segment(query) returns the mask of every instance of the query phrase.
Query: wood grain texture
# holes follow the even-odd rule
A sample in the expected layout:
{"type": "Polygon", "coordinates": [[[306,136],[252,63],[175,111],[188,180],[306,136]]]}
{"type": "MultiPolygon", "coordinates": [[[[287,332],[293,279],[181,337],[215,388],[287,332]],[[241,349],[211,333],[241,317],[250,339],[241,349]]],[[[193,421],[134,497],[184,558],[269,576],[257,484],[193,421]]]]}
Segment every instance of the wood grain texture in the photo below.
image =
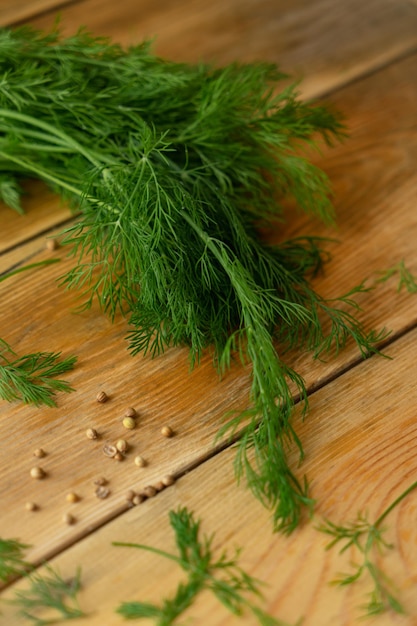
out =
{"type": "Polygon", "coordinates": [[[71,0],[0,0],[0,26],[6,26],[29,19],[46,11],[57,11],[63,6],[68,5],[71,0]]]}
{"type": "MultiPolygon", "coordinates": [[[[290,3],[286,0],[227,0],[214,0],[208,4],[205,0],[191,0],[185,1],[165,0],[156,3],[152,0],[120,0],[116,12],[113,0],[86,0],[60,10],[63,33],[72,34],[82,23],[97,34],[110,36],[124,45],[134,44],[145,38],[156,38],[155,47],[157,53],[175,60],[193,62],[202,60],[223,63],[238,61],[268,60],[280,64],[283,70],[303,79],[302,94],[309,97],[334,88],[416,47],[417,43],[417,9],[404,0],[335,0],[294,0],[290,3]]],[[[56,15],[51,14],[31,21],[39,28],[50,28],[56,15]]]]}
{"type": "MultiPolygon", "coordinates": [[[[330,587],[329,582],[341,571],[349,571],[350,561],[359,559],[354,550],[339,556],[337,549],[325,550],[328,539],[314,528],[326,517],[337,523],[354,520],[358,511],[366,511],[372,521],[417,477],[417,423],[415,418],[417,365],[414,355],[417,331],[412,331],[387,351],[392,360],[372,358],[312,395],[309,418],[298,426],[306,445],[306,469],[311,481],[313,494],[317,501],[315,517],[289,537],[271,534],[267,511],[242,488],[235,485],[231,469],[232,451],[225,451],[204,464],[152,499],[129,511],[51,561],[64,576],[73,574],[76,566],[81,566],[84,586],[79,602],[89,617],[78,621],[80,626],[105,624],[109,626],[124,623],[114,612],[121,601],[137,600],[158,602],[172,593],[177,583],[184,578],[177,566],[155,555],[130,549],[110,546],[112,541],[144,543],[175,553],[173,536],[168,524],[168,511],[184,505],[202,520],[202,531],[208,534],[216,533],[214,547],[217,552],[242,547],[241,563],[247,572],[265,582],[265,609],[292,624],[302,616],[304,626],[350,626],[361,623],[359,606],[363,604],[371,588],[369,578],[347,588],[330,587]]],[[[394,548],[376,556],[376,562],[395,582],[398,594],[407,612],[406,617],[389,613],[366,621],[373,626],[414,626],[417,620],[417,571],[415,567],[417,552],[417,492],[412,492],[385,521],[386,538],[394,548]]],[[[196,624],[227,626],[237,623],[253,626],[258,622],[248,615],[238,620],[230,615],[206,592],[186,614],[196,624]]],[[[4,607],[8,625],[14,625],[12,609],[4,607]]],[[[77,506],[82,517],[87,503],[80,502],[77,506]]],[[[41,518],[45,512],[39,511],[36,516],[41,518]]],[[[10,598],[13,588],[5,595],[10,598]]]]}

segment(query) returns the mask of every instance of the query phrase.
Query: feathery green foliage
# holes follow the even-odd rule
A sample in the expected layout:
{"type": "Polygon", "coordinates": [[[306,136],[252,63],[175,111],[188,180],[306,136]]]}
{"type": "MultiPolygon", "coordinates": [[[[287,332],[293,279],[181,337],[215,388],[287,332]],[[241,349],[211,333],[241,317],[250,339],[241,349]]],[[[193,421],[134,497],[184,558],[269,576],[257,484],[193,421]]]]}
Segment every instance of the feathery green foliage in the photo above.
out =
{"type": "Polygon", "coordinates": [[[361,555],[361,561],[353,566],[353,573],[341,574],[332,584],[344,586],[354,583],[368,574],[372,583],[372,590],[369,595],[369,601],[362,607],[368,616],[379,614],[390,609],[398,613],[405,613],[404,608],[394,593],[392,581],[375,562],[374,558],[375,552],[381,553],[384,548],[393,548],[384,540],[382,524],[391,511],[412,491],[417,488],[417,480],[401,493],[383,512],[374,523],[370,522],[365,515],[359,513],[357,519],[353,522],[342,525],[335,524],[327,519],[323,524],[317,527],[318,530],[333,537],[332,541],[327,545],[327,549],[331,549],[336,544],[343,544],[340,553],[345,553],[350,547],[355,547],[361,555]]]}
{"type": "Polygon", "coordinates": [[[259,588],[259,582],[243,571],[238,564],[239,551],[231,558],[224,551],[217,560],[212,553],[213,536],[200,538],[200,521],[194,519],[194,515],[185,508],[169,512],[170,523],[175,535],[179,556],[171,554],[157,548],[140,544],[113,542],[114,546],[134,547],[154,553],[174,561],[183,569],[187,576],[186,582],[179,584],[175,593],[171,598],[164,599],[161,605],[133,601],[123,603],[116,611],[127,619],[151,618],[157,626],[171,626],[182,613],[191,606],[199,593],[204,590],[210,590],[222,604],[236,616],[241,616],[246,609],[253,613],[261,626],[286,626],[283,622],[269,615],[247,598],[247,594],[262,597],[259,588]]]}
{"type": "Polygon", "coordinates": [[[43,352],[38,352],[18,357],[6,341],[0,338],[0,398],[10,402],[17,400],[37,406],[44,405],[52,407],[56,405],[54,395],[58,392],[69,392],[73,390],[67,382],[56,377],[72,369],[76,361],[76,357],[68,357],[64,360],[60,360],[61,353],[43,352]]]}
{"type": "Polygon", "coordinates": [[[19,608],[19,616],[37,626],[47,626],[71,620],[85,616],[78,604],[77,595],[81,587],[80,570],[78,569],[75,576],[70,579],[64,579],[58,571],[46,565],[47,573],[42,575],[37,573],[31,574],[28,578],[30,585],[29,589],[15,591],[15,597],[9,602],[19,608]]]}
{"type": "MultiPolygon", "coordinates": [[[[132,326],[128,336],[132,353],[158,355],[170,346],[189,345],[192,366],[207,348],[213,347],[215,364],[223,373],[236,354],[252,364],[252,384],[249,409],[234,417],[228,425],[229,433],[241,432],[236,464],[237,475],[244,473],[253,492],[273,511],[274,527],[289,532],[297,526],[303,507],[312,505],[305,480],[299,480],[287,463],[287,450],[293,444],[303,449],[290,421],[296,395],[307,407],[307,391],[303,378],[284,362],[283,354],[288,347],[309,350],[315,358],[340,349],[352,338],[366,357],[386,334],[366,331],[357,319],[358,308],[352,296],[366,288],[361,286],[337,301],[325,301],[309,284],[326,257],[320,240],[309,237],[286,241],[274,246],[266,245],[258,233],[258,225],[283,222],[285,201],[291,197],[302,211],[330,222],[333,218],[328,177],[307,158],[313,148],[341,139],[344,132],[340,117],[325,106],[299,101],[295,85],[278,88],[287,78],[271,63],[233,64],[222,68],[169,62],[152,55],[148,42],[124,50],[108,40],[89,36],[83,29],[68,39],[61,39],[57,30],[47,34],[23,28],[0,31],[0,130],[0,169],[7,188],[17,190],[21,177],[39,177],[65,198],[79,211],[79,220],[67,229],[65,238],[76,263],[61,282],[84,293],[86,307],[96,299],[112,318],[121,309],[132,326]],[[248,459],[249,446],[255,450],[255,461],[248,459]]],[[[13,196],[10,206],[19,208],[13,196]]]]}
{"type": "Polygon", "coordinates": [[[26,572],[28,568],[28,564],[24,561],[24,552],[29,546],[20,542],[20,541],[13,539],[0,539],[0,581],[7,582],[12,577],[20,575],[26,572]]]}

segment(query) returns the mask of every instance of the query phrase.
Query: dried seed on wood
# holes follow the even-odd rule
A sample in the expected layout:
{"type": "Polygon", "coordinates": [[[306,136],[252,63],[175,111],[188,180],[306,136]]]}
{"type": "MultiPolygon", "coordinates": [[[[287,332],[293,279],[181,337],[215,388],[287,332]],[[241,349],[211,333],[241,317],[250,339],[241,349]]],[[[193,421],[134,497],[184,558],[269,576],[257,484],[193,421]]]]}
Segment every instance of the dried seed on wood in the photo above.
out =
{"type": "Polygon", "coordinates": [[[34,466],[36,467],[31,468],[30,473],[31,477],[37,479],[41,479],[45,477],[46,475],[45,471],[40,467],[38,466],[34,466]]]}
{"type": "Polygon", "coordinates": [[[163,426],[161,430],[161,434],[165,437],[169,438],[173,436],[175,434],[170,426],[163,426]]]}
{"type": "Polygon", "coordinates": [[[108,396],[105,391],[101,391],[97,394],[96,398],[97,402],[102,403],[104,403],[108,401],[108,396]]]}
{"type": "Polygon", "coordinates": [[[125,417],[122,421],[122,423],[125,428],[130,430],[135,428],[136,426],[136,420],[132,417],[125,417]]]}
{"type": "Polygon", "coordinates": [[[167,475],[163,477],[161,482],[167,487],[173,485],[175,482],[175,477],[172,475],[167,475]]]}
{"type": "Polygon", "coordinates": [[[100,499],[104,499],[107,498],[110,493],[110,490],[106,487],[102,485],[101,485],[96,488],[95,493],[96,497],[100,499]]]}
{"type": "Polygon", "coordinates": [[[117,453],[117,447],[111,444],[107,443],[103,446],[103,454],[108,457],[113,458],[117,453]]]}

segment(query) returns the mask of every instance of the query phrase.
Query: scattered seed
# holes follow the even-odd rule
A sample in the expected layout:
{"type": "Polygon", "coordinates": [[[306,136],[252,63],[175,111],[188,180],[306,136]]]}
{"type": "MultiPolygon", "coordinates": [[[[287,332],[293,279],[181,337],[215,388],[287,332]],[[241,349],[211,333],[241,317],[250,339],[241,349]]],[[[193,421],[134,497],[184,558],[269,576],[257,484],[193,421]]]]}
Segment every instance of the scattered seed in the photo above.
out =
{"type": "Polygon", "coordinates": [[[154,486],[157,491],[158,492],[162,491],[165,487],[165,485],[162,481],[158,481],[154,486]]]}
{"type": "Polygon", "coordinates": [[[133,497],[132,502],[135,506],[140,504],[147,498],[142,494],[137,494],[133,497]]]}
{"type": "Polygon", "coordinates": [[[125,428],[130,430],[135,428],[136,424],[136,422],[134,418],[132,417],[125,417],[122,421],[122,423],[125,428]]]}
{"type": "Polygon", "coordinates": [[[139,455],[135,457],[134,462],[138,467],[145,467],[147,463],[145,459],[141,456],[139,455]]]}
{"type": "Polygon", "coordinates": [[[169,426],[163,426],[161,430],[161,434],[165,437],[169,438],[173,436],[174,433],[171,427],[169,426]]]}
{"type": "Polygon", "coordinates": [[[109,399],[107,394],[103,391],[101,391],[97,394],[96,398],[97,402],[101,403],[105,403],[109,399]]]}
{"type": "Polygon", "coordinates": [[[124,455],[119,451],[117,451],[113,458],[117,461],[121,462],[124,458],[124,455]]]}
{"type": "Polygon", "coordinates": [[[38,458],[42,458],[46,456],[46,452],[41,448],[39,448],[35,450],[33,454],[34,454],[34,456],[38,458]]]}
{"type": "Polygon", "coordinates": [[[63,522],[67,524],[68,525],[73,525],[76,521],[75,517],[71,514],[69,513],[67,513],[63,515],[63,522]]]}
{"type": "Polygon", "coordinates": [[[157,494],[157,489],[155,489],[155,487],[148,485],[150,486],[146,486],[143,490],[143,494],[148,498],[153,497],[157,494]]]}
{"type": "Polygon", "coordinates": [[[75,493],[73,492],[69,492],[66,496],[66,501],[70,503],[75,503],[79,501],[80,500],[79,496],[75,493]]]}
{"type": "Polygon", "coordinates": [[[102,485],[101,485],[96,488],[95,493],[96,497],[100,499],[104,499],[107,498],[110,493],[110,490],[106,487],[102,485]]]}
{"type": "Polygon", "coordinates": [[[30,473],[31,477],[37,479],[41,479],[45,477],[46,475],[45,471],[40,467],[38,466],[34,466],[36,467],[31,468],[30,473]]]}
{"type": "Polygon", "coordinates": [[[92,428],[88,428],[86,431],[86,435],[88,439],[94,440],[98,438],[98,433],[96,429],[92,428]]]}
{"type": "Polygon", "coordinates": [[[55,250],[59,247],[59,243],[57,239],[52,238],[48,238],[46,241],[46,248],[51,251],[55,250]]]}
{"type": "Polygon", "coordinates": [[[107,484],[108,482],[108,480],[104,477],[100,477],[94,480],[94,484],[98,486],[103,486],[107,484]]]}
{"type": "Polygon", "coordinates": [[[25,507],[27,511],[35,511],[39,508],[37,504],[33,502],[26,502],[25,507]]]}
{"type": "Polygon", "coordinates": [[[127,441],[123,439],[117,440],[116,447],[119,452],[123,453],[127,452],[129,446],[127,441]]]}
{"type": "Polygon", "coordinates": [[[161,481],[164,485],[166,487],[173,485],[175,482],[175,477],[172,475],[167,475],[163,477],[161,481]]]}
{"type": "Polygon", "coordinates": [[[124,414],[127,417],[135,417],[137,416],[137,412],[134,407],[131,407],[127,408],[124,414]]]}
{"type": "Polygon", "coordinates": [[[117,450],[116,446],[112,445],[113,444],[106,443],[103,447],[103,454],[108,457],[112,458],[116,456],[117,450]]]}
{"type": "Polygon", "coordinates": [[[136,495],[135,491],[133,490],[128,490],[125,497],[128,502],[133,502],[133,500],[136,495]]]}

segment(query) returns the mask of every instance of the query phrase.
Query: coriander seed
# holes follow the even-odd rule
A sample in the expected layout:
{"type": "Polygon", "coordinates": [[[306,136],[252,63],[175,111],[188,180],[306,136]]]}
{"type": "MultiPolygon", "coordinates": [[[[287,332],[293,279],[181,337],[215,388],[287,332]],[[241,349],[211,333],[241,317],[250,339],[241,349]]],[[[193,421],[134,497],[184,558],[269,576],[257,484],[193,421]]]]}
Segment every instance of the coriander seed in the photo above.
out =
{"type": "Polygon", "coordinates": [[[96,398],[97,402],[102,403],[104,403],[108,401],[108,396],[105,391],[101,391],[97,394],[96,398]]]}
{"type": "Polygon", "coordinates": [[[34,466],[36,467],[31,468],[30,473],[31,477],[35,479],[40,479],[44,478],[46,474],[44,470],[40,467],[38,466],[34,466]]]}
{"type": "Polygon", "coordinates": [[[46,456],[46,452],[41,448],[39,448],[35,450],[33,454],[34,454],[34,456],[38,458],[42,458],[46,456]]]}
{"type": "Polygon", "coordinates": [[[156,490],[158,492],[162,491],[165,487],[165,485],[162,481],[158,481],[154,486],[154,487],[156,490]]]}
{"type": "Polygon", "coordinates": [[[144,488],[142,492],[148,498],[154,497],[157,493],[157,491],[153,486],[149,485],[144,488]]]}
{"type": "Polygon", "coordinates": [[[137,494],[133,497],[132,502],[135,506],[136,506],[140,504],[145,501],[146,497],[142,494],[137,494]]]}
{"type": "Polygon", "coordinates": [[[137,455],[134,460],[135,465],[136,465],[139,467],[145,467],[147,463],[146,464],[146,460],[142,457],[143,456],[137,455]]]}
{"type": "Polygon", "coordinates": [[[121,462],[124,458],[124,455],[119,451],[117,451],[113,458],[117,461],[121,462]]]}
{"type": "Polygon", "coordinates": [[[175,477],[172,475],[167,475],[163,477],[161,481],[166,487],[173,485],[175,482],[175,477]]]}
{"type": "Polygon", "coordinates": [[[107,484],[108,482],[108,480],[104,477],[100,477],[94,480],[94,484],[98,486],[103,486],[107,484]]]}
{"type": "Polygon", "coordinates": [[[130,430],[135,428],[136,424],[136,422],[134,418],[132,417],[125,417],[122,421],[122,423],[125,428],[130,430]]]}
{"type": "Polygon", "coordinates": [[[98,433],[96,429],[92,428],[88,428],[86,431],[86,435],[90,440],[94,440],[98,438],[98,433]]]}
{"type": "Polygon", "coordinates": [[[161,428],[161,433],[164,437],[169,438],[173,436],[175,434],[170,426],[165,426],[161,428]]]}
{"type": "Polygon", "coordinates": [[[107,443],[103,446],[103,454],[108,457],[112,458],[116,455],[117,451],[117,447],[111,444],[107,443]]]}
{"type": "Polygon", "coordinates": [[[63,515],[63,522],[67,524],[68,525],[73,525],[76,521],[75,517],[71,514],[69,513],[67,513],[63,515]]]}
{"type": "Polygon", "coordinates": [[[52,251],[56,250],[59,246],[57,239],[53,238],[48,238],[46,242],[46,248],[51,251],[52,251]]]}
{"type": "Polygon", "coordinates": [[[133,500],[136,494],[135,491],[130,489],[130,490],[127,491],[125,498],[127,502],[133,502],[133,500]]]}
{"type": "Polygon", "coordinates": [[[38,510],[38,506],[36,503],[32,502],[26,502],[25,507],[27,511],[34,511],[38,510]]]}
{"type": "Polygon", "coordinates": [[[110,490],[106,487],[102,485],[101,485],[96,488],[95,493],[96,497],[100,499],[104,499],[107,498],[110,493],[110,490]]]}
{"type": "Polygon", "coordinates": [[[72,492],[69,492],[66,496],[66,501],[70,503],[74,503],[78,502],[80,498],[79,497],[76,493],[72,492]]]}
{"type": "Polygon", "coordinates": [[[135,417],[137,416],[137,412],[134,407],[131,407],[127,408],[124,414],[127,417],[135,417]]]}
{"type": "Polygon", "coordinates": [[[116,446],[117,450],[122,453],[125,453],[128,449],[128,443],[126,440],[122,439],[121,439],[117,441],[116,446]]]}

